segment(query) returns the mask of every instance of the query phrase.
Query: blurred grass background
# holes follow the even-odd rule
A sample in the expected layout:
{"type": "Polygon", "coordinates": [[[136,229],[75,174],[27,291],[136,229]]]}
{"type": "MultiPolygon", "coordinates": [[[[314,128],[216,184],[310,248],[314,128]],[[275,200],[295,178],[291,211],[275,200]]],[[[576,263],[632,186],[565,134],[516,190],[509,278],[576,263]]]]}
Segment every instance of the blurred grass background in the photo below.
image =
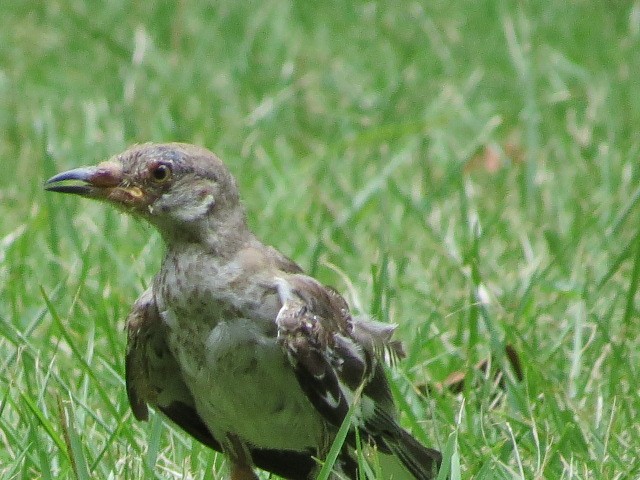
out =
{"type": "Polygon", "coordinates": [[[404,425],[425,442],[444,450],[454,478],[626,479],[640,477],[639,367],[640,189],[640,2],[405,2],[146,2],[51,0],[47,2],[4,2],[0,32],[0,474],[1,478],[221,478],[225,461],[153,416],[148,425],[135,422],[129,411],[123,383],[124,319],[134,299],[150,281],[164,250],[154,231],[99,204],[42,192],[42,182],[57,171],[102,160],[137,142],[174,140],[201,144],[216,152],[237,176],[254,231],[322,280],[339,288],[358,309],[400,324],[398,333],[409,355],[394,372],[404,425]],[[473,366],[488,357],[509,379],[501,390],[473,366]],[[461,393],[441,392],[433,386],[458,370],[467,376],[461,393]],[[506,343],[518,352],[525,379],[516,380],[502,353],[506,343]]]}

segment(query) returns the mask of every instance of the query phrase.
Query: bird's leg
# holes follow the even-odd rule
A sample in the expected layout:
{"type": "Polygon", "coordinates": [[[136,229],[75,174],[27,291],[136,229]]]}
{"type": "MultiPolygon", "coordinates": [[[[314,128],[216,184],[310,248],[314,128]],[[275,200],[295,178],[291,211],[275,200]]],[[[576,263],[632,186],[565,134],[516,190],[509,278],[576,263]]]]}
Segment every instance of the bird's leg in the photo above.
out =
{"type": "Polygon", "coordinates": [[[253,469],[251,456],[245,445],[240,440],[236,435],[227,434],[227,441],[225,447],[225,452],[229,455],[231,462],[231,480],[259,480],[253,469]]]}
{"type": "Polygon", "coordinates": [[[231,467],[231,473],[230,480],[258,480],[257,476],[251,467],[245,464],[237,464],[234,462],[231,467]]]}

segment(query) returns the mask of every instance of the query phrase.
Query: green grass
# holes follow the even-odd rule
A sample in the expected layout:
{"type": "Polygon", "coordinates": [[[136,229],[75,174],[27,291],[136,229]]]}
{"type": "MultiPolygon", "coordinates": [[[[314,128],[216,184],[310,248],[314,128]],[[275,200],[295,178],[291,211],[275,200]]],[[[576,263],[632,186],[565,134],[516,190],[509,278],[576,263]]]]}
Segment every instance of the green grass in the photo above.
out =
{"type": "Polygon", "coordinates": [[[149,283],[164,253],[160,239],[151,229],[96,203],[43,192],[42,182],[57,171],[102,160],[135,142],[179,140],[203,145],[220,154],[238,178],[252,226],[260,237],[297,260],[309,272],[346,293],[351,304],[397,324],[408,355],[393,373],[403,424],[423,441],[443,450],[454,478],[626,479],[640,477],[640,323],[640,135],[640,4],[627,2],[453,2],[319,2],[202,2],[49,2],[10,2],[3,6],[0,52],[0,478],[218,478],[225,470],[224,458],[200,446],[153,414],[149,423],[136,423],[129,410],[123,382],[124,319],[133,300],[149,283]],[[509,376],[504,390],[498,390],[471,367],[487,355],[504,368],[504,344],[517,349],[525,373],[522,383],[509,376]],[[470,377],[460,394],[424,391],[457,369],[470,377]]]}

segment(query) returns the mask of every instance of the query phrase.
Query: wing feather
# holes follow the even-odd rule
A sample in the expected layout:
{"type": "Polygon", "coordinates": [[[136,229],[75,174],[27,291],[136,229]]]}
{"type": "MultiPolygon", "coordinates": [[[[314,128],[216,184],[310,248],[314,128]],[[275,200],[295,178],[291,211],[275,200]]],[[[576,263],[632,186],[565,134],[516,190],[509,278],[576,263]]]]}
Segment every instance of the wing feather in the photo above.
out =
{"type": "MultiPolygon", "coordinates": [[[[363,318],[353,319],[345,301],[335,290],[325,287],[314,279],[300,274],[277,277],[275,283],[282,305],[277,317],[278,339],[295,371],[299,384],[313,405],[329,424],[338,427],[344,419],[356,390],[362,385],[362,397],[353,422],[369,442],[375,444],[383,453],[394,453],[417,480],[429,480],[434,479],[441,460],[440,452],[424,447],[398,424],[393,399],[384,370],[382,358],[388,358],[391,362],[403,356],[402,345],[390,339],[395,327],[363,318]]],[[[347,444],[355,448],[354,434],[347,436],[347,444]]]]}

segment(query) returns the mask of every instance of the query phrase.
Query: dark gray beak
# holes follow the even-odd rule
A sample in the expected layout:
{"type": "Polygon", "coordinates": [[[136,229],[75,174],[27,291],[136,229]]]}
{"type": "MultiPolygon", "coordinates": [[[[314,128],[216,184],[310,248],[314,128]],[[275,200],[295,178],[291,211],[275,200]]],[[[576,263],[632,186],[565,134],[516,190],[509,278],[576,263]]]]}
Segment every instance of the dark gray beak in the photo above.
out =
{"type": "Polygon", "coordinates": [[[48,191],[78,195],[89,198],[109,201],[117,205],[127,205],[131,206],[143,204],[146,200],[144,192],[140,188],[125,181],[121,166],[118,162],[108,161],[95,166],[77,168],[56,175],[45,182],[44,188],[48,191]]]}

